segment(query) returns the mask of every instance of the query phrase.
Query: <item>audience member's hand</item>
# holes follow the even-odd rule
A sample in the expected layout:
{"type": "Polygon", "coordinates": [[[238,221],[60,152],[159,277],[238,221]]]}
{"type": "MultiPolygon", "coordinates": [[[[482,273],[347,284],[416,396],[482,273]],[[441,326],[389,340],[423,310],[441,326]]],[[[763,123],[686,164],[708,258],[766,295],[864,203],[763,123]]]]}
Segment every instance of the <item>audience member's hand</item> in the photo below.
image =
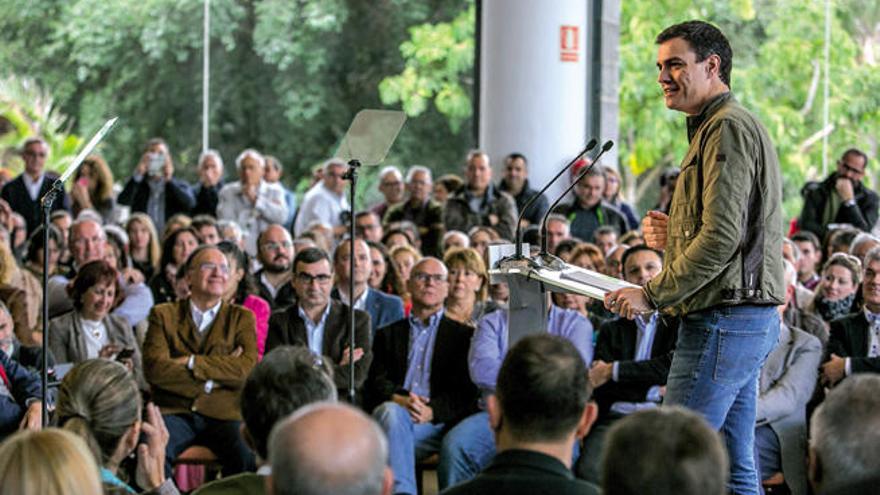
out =
{"type": "Polygon", "coordinates": [[[632,320],[638,313],[646,313],[653,310],[645,292],[641,287],[620,289],[606,294],[604,302],[606,309],[618,314],[623,317],[632,320]]]}
{"type": "Polygon", "coordinates": [[[364,353],[363,348],[355,348],[353,361],[352,361],[351,356],[350,349],[348,346],[343,352],[342,358],[340,362],[340,366],[344,366],[349,364],[351,362],[355,362],[359,361],[363,357],[364,353]]]}
{"type": "Polygon", "coordinates": [[[408,411],[413,422],[419,424],[428,423],[433,420],[433,410],[428,404],[430,399],[410,392],[409,397],[408,411]]]}
{"type": "Polygon", "coordinates": [[[24,416],[21,421],[19,427],[22,430],[26,430],[39,431],[42,427],[42,401],[35,401],[30,404],[27,409],[24,416]]]}
{"type": "Polygon", "coordinates": [[[99,350],[98,357],[108,359],[112,358],[122,350],[122,346],[117,344],[108,344],[104,346],[99,350]]]}
{"type": "Polygon", "coordinates": [[[82,208],[91,208],[92,206],[87,186],[81,183],[77,182],[72,185],[71,191],[71,196],[74,201],[82,208]]]}
{"type": "Polygon", "coordinates": [[[137,457],[136,480],[138,485],[145,490],[152,490],[160,486],[165,480],[164,468],[166,447],[169,439],[169,434],[158,407],[149,402],[146,407],[146,420],[142,424],[142,432],[146,442],[139,445],[137,451],[137,457]]]}
{"type": "Polygon", "coordinates": [[[150,152],[145,152],[141,157],[141,158],[132,174],[137,175],[143,177],[147,175],[149,164],[150,156],[150,152]]]}
{"type": "Polygon", "coordinates": [[[854,189],[853,182],[849,178],[843,177],[838,177],[835,186],[837,191],[839,195],[843,201],[848,201],[854,198],[854,189]]]}
{"type": "Polygon", "coordinates": [[[845,359],[832,353],[829,361],[822,365],[821,381],[823,385],[832,386],[845,377],[845,359]]]}
{"type": "Polygon", "coordinates": [[[126,284],[131,285],[136,285],[145,282],[145,278],[143,274],[140,270],[133,268],[129,267],[122,270],[121,274],[123,279],[126,284]]]}
{"type": "Polygon", "coordinates": [[[642,221],[642,231],[647,245],[653,249],[664,250],[667,243],[667,237],[668,215],[657,211],[649,211],[647,215],[642,221]]]}
{"type": "Polygon", "coordinates": [[[243,353],[243,347],[239,345],[234,349],[230,355],[233,357],[240,357],[243,353]]]}
{"type": "Polygon", "coordinates": [[[591,384],[594,389],[599,387],[612,379],[613,363],[609,363],[599,360],[594,362],[588,373],[589,379],[591,384]]]}

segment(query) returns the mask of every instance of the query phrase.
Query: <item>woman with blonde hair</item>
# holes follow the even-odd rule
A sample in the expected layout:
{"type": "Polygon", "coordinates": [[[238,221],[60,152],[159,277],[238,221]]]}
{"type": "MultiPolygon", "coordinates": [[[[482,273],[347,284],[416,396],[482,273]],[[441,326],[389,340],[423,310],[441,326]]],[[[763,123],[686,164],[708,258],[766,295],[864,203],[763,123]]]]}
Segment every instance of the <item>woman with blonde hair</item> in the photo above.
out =
{"type": "Polygon", "coordinates": [[[115,204],[113,196],[113,179],[112,172],[103,158],[97,155],[90,155],[83,162],[80,168],[75,172],[71,189],[72,210],[75,218],[83,209],[91,209],[101,215],[103,223],[110,223],[115,220],[114,215],[115,204]]]}
{"type": "Polygon", "coordinates": [[[129,253],[133,267],[140,270],[146,280],[150,280],[158,269],[161,257],[161,248],[156,229],[151,218],[145,213],[137,212],[131,214],[125,225],[125,230],[129,237],[129,253]]]}
{"type": "Polygon", "coordinates": [[[488,299],[489,276],[483,258],[475,248],[453,248],[447,252],[443,260],[448,269],[449,293],[446,302],[446,316],[458,322],[474,326],[481,316],[494,310],[499,306],[488,299]]]}
{"type": "Polygon", "coordinates": [[[0,298],[8,307],[13,320],[15,335],[23,345],[32,346],[42,344],[42,333],[40,329],[42,300],[43,294],[41,285],[34,275],[28,271],[20,269],[11,250],[7,244],[0,242],[0,298]]]}
{"type": "Polygon", "coordinates": [[[89,495],[99,495],[103,493],[98,466],[82,439],[69,432],[54,428],[39,431],[22,431],[8,438],[0,447],[0,495],[62,495],[66,494],[89,495]]]}
{"type": "Polygon", "coordinates": [[[820,317],[826,324],[835,319],[857,311],[860,306],[858,295],[861,278],[861,263],[858,258],[849,254],[839,252],[833,254],[823,266],[820,281],[816,288],[813,298],[806,310],[820,317]]]}
{"type": "Polygon", "coordinates": [[[152,404],[147,404],[146,421],[141,420],[142,401],[137,385],[126,367],[117,362],[105,359],[90,359],[75,366],[64,378],[60,386],[56,410],[56,420],[58,426],[77,435],[84,440],[94,458],[98,463],[102,482],[109,493],[134,493],[133,489],[119,477],[119,464],[137,449],[136,484],[150,493],[172,494],[179,493],[171,480],[165,478],[165,451],[169,436],[158,407],[152,404]],[[146,442],[138,446],[142,433],[146,442]]]}

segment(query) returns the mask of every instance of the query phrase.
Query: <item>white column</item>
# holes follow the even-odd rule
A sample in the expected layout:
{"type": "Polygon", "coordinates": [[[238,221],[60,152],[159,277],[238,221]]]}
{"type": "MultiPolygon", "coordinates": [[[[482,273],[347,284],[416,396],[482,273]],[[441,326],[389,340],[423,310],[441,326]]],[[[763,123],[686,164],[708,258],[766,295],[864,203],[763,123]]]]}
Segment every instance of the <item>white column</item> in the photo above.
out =
{"type": "MultiPolygon", "coordinates": [[[[539,188],[557,173],[592,137],[586,135],[587,77],[589,58],[587,12],[587,0],[555,0],[551,3],[532,0],[483,0],[481,22],[479,145],[490,155],[496,179],[500,179],[504,156],[514,151],[523,153],[529,160],[529,179],[532,187],[539,188]]],[[[551,199],[570,183],[565,176],[547,192],[551,199]]]]}

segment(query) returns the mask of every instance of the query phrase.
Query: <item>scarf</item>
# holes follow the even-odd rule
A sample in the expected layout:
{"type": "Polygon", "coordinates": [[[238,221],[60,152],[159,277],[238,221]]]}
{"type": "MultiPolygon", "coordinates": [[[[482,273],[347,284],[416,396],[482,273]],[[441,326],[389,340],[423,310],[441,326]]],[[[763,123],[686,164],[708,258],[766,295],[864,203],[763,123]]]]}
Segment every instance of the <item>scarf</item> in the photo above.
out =
{"type": "Polygon", "coordinates": [[[822,297],[817,298],[815,304],[816,310],[823,320],[829,322],[833,320],[846,315],[850,313],[856,294],[856,292],[845,298],[835,301],[829,301],[822,297]]]}

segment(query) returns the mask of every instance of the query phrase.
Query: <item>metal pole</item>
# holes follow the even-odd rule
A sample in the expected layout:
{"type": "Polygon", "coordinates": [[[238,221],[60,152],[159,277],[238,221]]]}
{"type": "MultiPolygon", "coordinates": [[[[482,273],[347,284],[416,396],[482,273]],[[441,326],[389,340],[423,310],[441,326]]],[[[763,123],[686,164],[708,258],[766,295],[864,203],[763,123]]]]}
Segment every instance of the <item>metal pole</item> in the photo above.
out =
{"type": "Polygon", "coordinates": [[[48,288],[49,272],[49,229],[52,203],[54,200],[54,193],[51,193],[52,197],[45,201],[42,206],[43,212],[43,270],[42,283],[43,293],[42,316],[42,348],[41,391],[42,409],[41,424],[43,428],[47,427],[49,423],[48,412],[49,408],[48,391],[48,371],[49,361],[48,357],[49,353],[48,343],[49,337],[49,327],[48,323],[49,317],[48,288]]]}
{"type": "Polygon", "coordinates": [[[204,15],[203,38],[203,74],[202,97],[202,152],[209,150],[209,97],[210,75],[210,0],[204,0],[204,15]]]}
{"type": "MultiPolygon", "coordinates": [[[[830,117],[830,105],[829,100],[830,90],[829,86],[830,76],[830,55],[831,33],[831,4],[830,0],[825,0],[825,21],[824,44],[824,76],[823,99],[823,129],[828,129],[830,117]]],[[[830,132],[825,132],[822,139],[822,177],[826,176],[828,169],[828,142],[830,132]]]]}
{"type": "Polygon", "coordinates": [[[349,194],[351,213],[349,221],[349,241],[350,245],[349,258],[349,286],[348,291],[349,305],[348,309],[349,329],[349,398],[351,404],[356,404],[355,369],[354,352],[356,345],[355,326],[354,291],[355,269],[356,258],[355,249],[355,224],[354,220],[357,180],[358,169],[362,164],[357,160],[351,160],[349,163],[348,178],[350,182],[349,194]]]}

